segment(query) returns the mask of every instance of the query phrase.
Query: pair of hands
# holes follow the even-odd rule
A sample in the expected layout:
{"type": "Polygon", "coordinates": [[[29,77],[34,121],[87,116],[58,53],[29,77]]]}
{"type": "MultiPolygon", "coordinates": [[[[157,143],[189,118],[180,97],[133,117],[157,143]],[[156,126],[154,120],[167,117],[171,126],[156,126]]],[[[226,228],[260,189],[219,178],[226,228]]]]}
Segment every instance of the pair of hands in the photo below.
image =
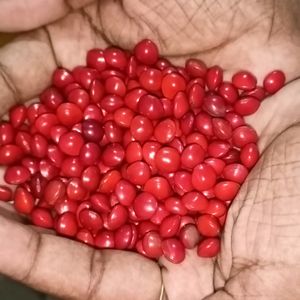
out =
{"type": "Polygon", "coordinates": [[[229,211],[222,240],[222,250],[217,259],[201,259],[191,250],[182,264],[175,266],[162,258],[160,267],[155,263],[136,254],[118,251],[99,251],[24,224],[8,205],[0,203],[0,272],[34,288],[64,299],[92,300],[127,299],[159,300],[162,282],[169,300],[185,299],[190,300],[278,299],[287,300],[300,298],[300,201],[299,191],[300,181],[300,82],[297,78],[300,74],[300,27],[297,22],[300,6],[295,0],[277,1],[196,0],[192,1],[174,0],[103,0],[95,1],[61,0],[29,1],[1,0],[0,5],[0,31],[31,31],[23,34],[0,50],[0,110],[3,115],[12,104],[29,100],[37,96],[49,83],[51,73],[57,65],[71,68],[84,62],[87,50],[96,47],[106,47],[113,44],[130,50],[137,41],[147,37],[158,43],[161,53],[172,61],[179,64],[191,56],[202,59],[209,65],[218,64],[225,68],[225,78],[230,79],[232,74],[239,69],[251,70],[261,83],[265,74],[274,69],[282,69],[287,75],[288,84],[278,93],[265,101],[258,112],[246,120],[257,130],[260,138],[261,159],[249,176],[229,211]]]}

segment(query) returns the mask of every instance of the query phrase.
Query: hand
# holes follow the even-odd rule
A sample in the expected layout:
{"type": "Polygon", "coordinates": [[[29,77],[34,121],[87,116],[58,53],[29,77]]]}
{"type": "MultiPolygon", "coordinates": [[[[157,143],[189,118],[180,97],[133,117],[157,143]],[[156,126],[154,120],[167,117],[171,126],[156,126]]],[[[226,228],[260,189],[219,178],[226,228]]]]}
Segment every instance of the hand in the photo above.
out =
{"type": "MultiPolygon", "coordinates": [[[[300,297],[298,259],[300,255],[298,215],[300,206],[297,201],[297,188],[300,182],[299,159],[299,100],[300,85],[297,79],[299,75],[299,28],[296,20],[299,9],[297,3],[291,0],[280,3],[269,0],[256,2],[255,7],[247,1],[189,1],[184,4],[181,0],[173,1],[108,1],[102,0],[78,8],[78,1],[53,1],[40,7],[29,3],[23,8],[14,1],[7,1],[0,4],[0,29],[10,31],[40,28],[20,36],[17,40],[0,50],[2,76],[0,102],[4,104],[3,112],[17,100],[25,101],[34,97],[48,84],[51,73],[57,64],[69,68],[84,62],[86,51],[94,47],[105,47],[111,44],[130,49],[139,40],[146,37],[156,40],[162,53],[176,63],[182,63],[186,57],[194,56],[203,59],[208,65],[219,64],[225,68],[225,78],[229,78],[237,69],[247,69],[256,74],[260,83],[265,74],[273,69],[281,69],[286,73],[289,84],[279,93],[263,102],[259,112],[246,120],[259,132],[262,158],[247,180],[229,211],[222,243],[222,250],[217,260],[201,259],[191,250],[182,265],[173,265],[162,259],[162,277],[169,300],[186,299],[224,300],[231,299],[296,299],[300,297]]],[[[22,256],[36,252],[25,251],[31,236],[37,236],[33,230],[5,219],[0,230],[0,239],[6,242],[0,249],[0,271],[36,288],[65,298],[84,299],[88,297],[88,282],[91,277],[95,292],[92,299],[113,299],[117,297],[113,292],[129,299],[158,299],[160,283],[159,269],[156,265],[134,254],[100,251],[94,252],[86,247],[58,237],[43,235],[45,242],[33,270],[26,276],[32,259],[22,256]],[[96,279],[89,271],[88,266],[93,252],[96,257],[103,255],[111,262],[123,261],[124,268],[108,266],[97,260],[92,264],[96,279]],[[133,265],[132,260],[136,260],[134,270],[126,269],[133,265]],[[97,269],[105,269],[102,280],[97,279],[103,273],[97,269]],[[10,249],[19,249],[13,256],[10,249]],[[7,259],[14,256],[14,261],[7,259]]]]}

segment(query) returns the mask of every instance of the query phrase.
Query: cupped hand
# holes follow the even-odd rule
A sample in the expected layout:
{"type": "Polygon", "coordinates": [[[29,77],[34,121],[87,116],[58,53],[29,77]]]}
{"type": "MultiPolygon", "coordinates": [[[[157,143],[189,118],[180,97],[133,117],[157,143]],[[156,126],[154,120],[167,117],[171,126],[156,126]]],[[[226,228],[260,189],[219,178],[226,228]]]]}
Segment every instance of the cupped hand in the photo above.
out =
{"type": "Polygon", "coordinates": [[[185,299],[190,300],[276,299],[285,300],[300,298],[300,268],[298,263],[300,256],[299,218],[300,210],[298,187],[300,183],[300,112],[300,84],[299,80],[300,60],[298,56],[300,45],[300,29],[297,19],[300,9],[296,0],[278,2],[270,0],[252,2],[244,0],[208,1],[159,0],[147,1],[138,0],[62,1],[28,1],[24,4],[9,0],[0,2],[0,31],[34,30],[21,35],[14,41],[0,50],[0,99],[2,114],[14,103],[27,101],[35,97],[49,84],[52,72],[56,66],[71,68],[84,63],[87,50],[96,47],[118,46],[130,50],[137,41],[147,37],[153,39],[159,46],[161,53],[175,63],[182,64],[187,57],[196,57],[204,60],[208,65],[218,64],[225,68],[225,79],[230,79],[232,74],[239,69],[251,70],[261,83],[265,74],[274,69],[281,69],[286,73],[288,84],[277,94],[264,101],[259,111],[247,120],[257,131],[260,136],[259,144],[262,155],[260,160],[249,176],[229,211],[222,240],[222,250],[217,259],[200,259],[192,249],[182,264],[174,265],[161,259],[162,270],[154,263],[136,254],[116,251],[96,251],[85,246],[47,233],[39,233],[31,227],[27,226],[6,207],[1,208],[0,246],[0,271],[37,289],[68,299],[159,299],[161,282],[163,281],[169,300],[185,299]]]}

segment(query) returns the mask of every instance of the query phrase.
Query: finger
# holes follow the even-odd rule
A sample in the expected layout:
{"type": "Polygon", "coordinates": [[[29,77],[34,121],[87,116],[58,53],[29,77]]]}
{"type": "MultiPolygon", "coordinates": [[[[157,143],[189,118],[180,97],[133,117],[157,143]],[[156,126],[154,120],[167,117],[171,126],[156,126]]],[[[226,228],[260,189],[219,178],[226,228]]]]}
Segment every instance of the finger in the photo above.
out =
{"type": "Polygon", "coordinates": [[[39,234],[30,228],[6,219],[0,216],[0,237],[1,241],[0,254],[0,267],[1,273],[43,292],[49,293],[64,299],[107,299],[134,299],[157,300],[160,292],[161,281],[159,268],[155,263],[136,254],[120,251],[98,251],[73,241],[58,237],[45,234],[39,234]]]}
{"type": "Polygon", "coordinates": [[[207,296],[213,293],[214,289],[213,283],[214,263],[212,259],[200,258],[197,254],[195,249],[186,251],[186,256],[183,262],[179,264],[174,264],[170,262],[163,257],[159,260],[162,267],[162,276],[165,288],[165,292],[170,300],[176,300],[187,299],[192,300],[203,299],[207,296]]]}
{"type": "Polygon", "coordinates": [[[37,96],[50,83],[52,71],[59,65],[70,69],[77,65],[84,64],[87,50],[96,47],[103,47],[106,45],[100,35],[92,28],[91,24],[92,20],[85,15],[83,11],[71,13],[66,18],[51,25],[32,32],[24,34],[0,49],[0,115],[7,111],[9,107],[16,103],[29,100],[37,96]]]}
{"type": "Polygon", "coordinates": [[[32,29],[37,28],[44,25],[63,17],[68,13],[73,10],[77,9],[86,5],[94,1],[95,0],[47,0],[41,1],[29,0],[25,1],[11,0],[2,0],[0,3],[0,31],[5,32],[12,32],[23,31],[32,29]]]}

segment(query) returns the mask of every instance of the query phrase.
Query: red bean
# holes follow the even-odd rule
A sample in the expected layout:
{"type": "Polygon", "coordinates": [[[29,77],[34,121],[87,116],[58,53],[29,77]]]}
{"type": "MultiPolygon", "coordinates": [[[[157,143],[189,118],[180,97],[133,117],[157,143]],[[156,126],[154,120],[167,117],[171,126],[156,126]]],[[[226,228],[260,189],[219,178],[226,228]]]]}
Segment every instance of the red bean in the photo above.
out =
{"type": "Polygon", "coordinates": [[[256,144],[254,143],[248,143],[250,144],[246,144],[242,149],[240,154],[240,158],[243,165],[250,169],[251,168],[255,165],[258,160],[259,156],[259,152],[256,144]]]}
{"type": "Polygon", "coordinates": [[[125,224],[128,218],[128,214],[127,209],[120,205],[117,205],[113,207],[111,211],[108,215],[107,220],[107,225],[109,230],[115,230],[125,224]]]}
{"type": "Polygon", "coordinates": [[[46,186],[44,190],[44,195],[43,200],[47,202],[50,205],[54,205],[65,196],[66,188],[65,189],[65,184],[59,179],[54,179],[50,181],[49,181],[46,186]]]}
{"type": "Polygon", "coordinates": [[[133,207],[136,214],[139,219],[144,220],[150,219],[154,214],[157,209],[158,205],[156,198],[151,194],[147,192],[142,192],[134,199],[133,203],[133,207]]]}
{"type": "Polygon", "coordinates": [[[144,89],[138,88],[137,88],[128,92],[124,98],[125,105],[132,110],[136,112],[137,112],[138,108],[138,104],[140,99],[142,96],[147,94],[147,93],[144,89]]]}
{"type": "Polygon", "coordinates": [[[190,172],[184,171],[179,171],[175,173],[174,178],[174,183],[173,188],[175,192],[182,196],[183,195],[186,193],[191,191],[192,190],[193,190],[192,180],[192,176],[190,172]]]}
{"type": "Polygon", "coordinates": [[[61,168],[62,174],[67,177],[80,177],[84,168],[84,167],[79,158],[77,157],[67,157],[63,162],[61,168]]]}
{"type": "Polygon", "coordinates": [[[98,192],[107,193],[111,192],[114,190],[115,186],[119,181],[121,179],[121,175],[119,171],[115,170],[111,170],[111,171],[106,172],[104,176],[102,178],[100,182],[98,190],[100,191],[98,192]]]}
{"type": "Polygon", "coordinates": [[[13,143],[15,134],[13,126],[9,123],[2,122],[0,125],[0,145],[4,145],[13,143]]]}
{"type": "Polygon", "coordinates": [[[176,149],[169,147],[163,147],[158,150],[156,155],[155,158],[155,163],[158,169],[162,172],[174,172],[178,170],[180,166],[180,155],[176,149]]]}
{"type": "Polygon", "coordinates": [[[160,100],[157,97],[147,94],[142,96],[141,97],[138,103],[138,110],[140,114],[146,117],[151,120],[153,120],[158,119],[162,117],[164,113],[164,109],[162,104],[160,100]]]}
{"type": "Polygon", "coordinates": [[[206,208],[201,212],[204,214],[208,214],[212,215],[216,217],[220,217],[227,213],[227,208],[223,201],[221,201],[217,199],[210,199],[207,204],[206,208]]]}
{"type": "Polygon", "coordinates": [[[136,196],[136,189],[133,184],[125,180],[120,180],[115,187],[115,195],[116,195],[118,200],[120,203],[121,204],[125,206],[130,206],[134,200],[136,196]]]}
{"type": "Polygon", "coordinates": [[[215,136],[219,139],[224,140],[228,140],[231,138],[232,134],[232,127],[230,123],[230,122],[221,118],[213,118],[212,121],[213,131],[215,136]]]}
{"type": "Polygon", "coordinates": [[[52,216],[50,212],[46,209],[36,207],[38,208],[34,208],[31,212],[31,220],[34,225],[45,228],[53,228],[54,224],[54,221],[52,216]]]}
{"type": "Polygon", "coordinates": [[[127,172],[128,179],[134,184],[141,185],[145,184],[150,177],[150,175],[151,175],[149,166],[145,163],[141,161],[136,161],[128,166],[126,170],[127,172]]]}
{"type": "Polygon", "coordinates": [[[103,50],[99,49],[92,49],[88,51],[86,60],[87,62],[87,66],[95,69],[99,71],[100,72],[104,70],[105,70],[106,66],[103,50]]]}
{"type": "Polygon", "coordinates": [[[199,191],[203,191],[211,188],[215,185],[217,177],[217,176],[213,168],[207,164],[203,163],[198,165],[193,169],[192,176],[192,183],[195,189],[199,191]]]}
{"type": "Polygon", "coordinates": [[[150,40],[146,39],[144,39],[137,44],[134,49],[134,54],[138,61],[139,61],[144,64],[148,65],[152,65],[156,63],[158,59],[159,54],[158,53],[158,49],[156,45],[150,40]]]}
{"type": "Polygon", "coordinates": [[[78,230],[78,227],[75,214],[74,214],[70,212],[66,212],[58,217],[56,222],[55,227],[56,231],[61,235],[65,236],[72,237],[76,235],[78,230]]]}
{"type": "Polygon", "coordinates": [[[124,107],[120,108],[115,111],[114,112],[114,120],[117,125],[122,127],[129,128],[131,123],[134,116],[134,112],[128,108],[127,108],[124,107]]]}
{"type": "Polygon", "coordinates": [[[98,213],[88,209],[83,209],[79,214],[79,219],[82,226],[86,229],[96,233],[97,232],[103,227],[103,222],[101,217],[98,213]]]}
{"type": "Polygon", "coordinates": [[[225,163],[222,159],[220,159],[212,157],[213,158],[207,158],[203,161],[208,165],[209,165],[213,168],[217,175],[221,175],[226,164],[225,163]]]}
{"type": "Polygon", "coordinates": [[[135,117],[134,117],[131,124],[130,129],[132,136],[138,141],[144,142],[150,138],[153,132],[153,126],[151,121],[147,118],[143,116],[139,115],[135,117]]]}
{"type": "Polygon", "coordinates": [[[201,146],[197,144],[190,144],[184,149],[181,155],[181,161],[182,167],[189,169],[191,169],[193,168],[204,160],[205,154],[205,152],[201,146]]]}
{"type": "Polygon", "coordinates": [[[237,182],[238,183],[242,184],[245,180],[248,175],[248,170],[244,165],[236,163],[232,164],[230,164],[225,167],[223,171],[223,175],[224,179],[237,182]]]}
{"type": "Polygon", "coordinates": [[[0,201],[8,201],[12,200],[12,191],[9,187],[2,185],[0,185],[0,201]]]}
{"type": "Polygon", "coordinates": [[[197,220],[197,227],[200,234],[207,237],[215,237],[219,235],[220,233],[221,227],[216,217],[212,215],[204,214],[205,215],[201,215],[197,220]]]}
{"type": "Polygon", "coordinates": [[[260,101],[262,101],[266,96],[266,92],[263,87],[259,86],[258,86],[252,90],[248,91],[244,91],[241,95],[242,97],[245,96],[250,96],[254,97],[260,101]]]}
{"type": "Polygon", "coordinates": [[[156,91],[160,90],[161,87],[162,75],[161,71],[153,68],[148,68],[148,69],[141,73],[139,80],[142,87],[150,91],[156,91]]]}
{"type": "Polygon", "coordinates": [[[223,71],[220,67],[216,66],[212,66],[214,67],[209,68],[206,74],[206,83],[209,90],[213,91],[217,89],[219,87],[223,80],[223,71]]]}
{"type": "Polygon", "coordinates": [[[89,119],[91,120],[86,120],[82,122],[83,135],[86,140],[92,142],[97,142],[101,141],[102,138],[104,133],[101,123],[95,120],[89,119]]]}
{"type": "Polygon", "coordinates": [[[128,144],[125,153],[125,157],[128,163],[131,163],[140,160],[142,160],[142,148],[140,143],[138,142],[133,141],[128,144]]]}
{"type": "Polygon", "coordinates": [[[240,147],[242,147],[249,143],[256,143],[258,139],[257,133],[256,133],[254,129],[247,125],[242,126],[238,127],[233,131],[232,137],[232,141],[234,146],[242,148],[240,147]]]}
{"type": "MultiPolygon", "coordinates": [[[[51,110],[55,110],[64,100],[62,95],[59,90],[55,87],[50,87],[46,89],[45,89],[40,96],[40,100],[45,106],[51,110]]],[[[31,119],[30,116],[31,113],[30,113],[28,109],[28,118],[31,119]]]]}
{"type": "Polygon", "coordinates": [[[21,148],[15,145],[12,144],[8,144],[0,147],[0,164],[3,165],[9,165],[17,163],[23,156],[23,152],[21,148]]]}
{"type": "Polygon", "coordinates": [[[152,193],[158,200],[162,200],[170,196],[171,196],[172,192],[171,186],[170,185],[166,178],[159,176],[158,176],[150,178],[145,184],[144,187],[144,191],[147,192],[152,193]]]}
{"type": "Polygon", "coordinates": [[[266,76],[264,79],[263,85],[265,90],[270,94],[274,94],[275,93],[282,88],[285,83],[286,78],[283,72],[279,70],[275,70],[266,75],[266,76]]]}
{"type": "Polygon", "coordinates": [[[213,257],[217,255],[219,253],[220,249],[220,240],[217,238],[208,238],[201,241],[198,246],[197,252],[198,256],[203,257],[213,257]]]}
{"type": "Polygon", "coordinates": [[[110,94],[114,94],[118,96],[123,97],[126,93],[126,87],[124,81],[120,78],[116,76],[110,76],[112,77],[108,77],[105,82],[105,87],[106,93],[110,94]]]}
{"type": "Polygon", "coordinates": [[[248,96],[242,98],[235,103],[234,108],[235,112],[242,116],[245,116],[250,115],[256,112],[258,109],[260,105],[260,101],[255,98],[255,97],[248,96]]]}
{"type": "Polygon", "coordinates": [[[83,117],[83,114],[81,110],[76,104],[72,103],[62,103],[57,109],[57,115],[58,119],[62,125],[69,127],[81,121],[83,117]]]}
{"type": "Polygon", "coordinates": [[[125,224],[117,229],[115,232],[115,246],[113,246],[117,249],[124,249],[128,248],[131,242],[132,236],[132,229],[131,225],[127,224],[125,224]]]}
{"type": "Polygon", "coordinates": [[[120,49],[112,47],[104,50],[103,54],[105,59],[105,62],[112,67],[115,68],[122,70],[123,70],[126,68],[127,62],[127,58],[125,52],[120,49]]]}
{"type": "Polygon", "coordinates": [[[106,230],[103,230],[98,233],[95,238],[94,243],[97,248],[102,248],[100,249],[107,248],[113,248],[115,247],[115,243],[114,232],[106,230]]]}
{"type": "Polygon", "coordinates": [[[16,210],[18,212],[22,214],[30,214],[32,211],[34,207],[35,203],[34,199],[31,193],[26,190],[25,188],[19,186],[19,187],[16,188],[14,195],[14,207],[16,210]]]}
{"type": "Polygon", "coordinates": [[[166,259],[175,264],[179,263],[183,261],[185,257],[185,252],[183,244],[177,239],[173,238],[171,238],[162,241],[161,246],[163,253],[166,259]]]}
{"type": "Polygon", "coordinates": [[[184,247],[188,249],[192,249],[197,245],[201,238],[196,226],[192,224],[187,224],[181,228],[179,235],[180,240],[184,246],[184,247]]]}
{"type": "Polygon", "coordinates": [[[59,144],[58,145],[61,151],[66,154],[72,156],[76,156],[80,154],[80,151],[84,143],[83,137],[78,133],[76,132],[66,132],[68,133],[64,133],[59,140],[59,144]]]}
{"type": "Polygon", "coordinates": [[[10,184],[18,185],[25,182],[30,179],[30,174],[29,170],[22,166],[15,165],[17,166],[8,166],[5,171],[4,177],[5,183],[6,181],[9,185],[10,184]]]}
{"type": "Polygon", "coordinates": [[[233,84],[229,82],[223,82],[220,86],[218,90],[218,94],[228,103],[230,104],[234,104],[238,98],[239,95],[237,90],[233,84]]]}
{"type": "Polygon", "coordinates": [[[94,246],[94,240],[93,236],[89,230],[82,228],[84,229],[79,229],[79,230],[76,235],[76,240],[77,240],[88,245],[93,246],[94,246]]]}
{"type": "Polygon", "coordinates": [[[208,201],[201,193],[193,191],[193,192],[186,193],[182,198],[182,202],[186,208],[190,211],[194,211],[198,212],[202,211],[207,208],[208,202],[208,201]]]}
{"type": "Polygon", "coordinates": [[[204,62],[200,60],[196,59],[188,59],[185,64],[185,67],[187,72],[190,76],[194,78],[199,77],[203,77],[206,75],[207,69],[207,68],[204,62]]]}
{"type": "Polygon", "coordinates": [[[205,92],[204,87],[199,84],[195,83],[190,88],[188,93],[188,97],[190,106],[192,109],[196,109],[201,107],[203,103],[205,95],[205,92]]]}
{"type": "Polygon", "coordinates": [[[232,112],[228,112],[227,114],[226,112],[225,118],[230,124],[232,128],[233,129],[234,129],[243,125],[245,125],[245,121],[244,121],[243,117],[236,113],[232,112]]]}
{"type": "Polygon", "coordinates": [[[237,88],[241,90],[250,91],[248,90],[253,90],[256,86],[257,81],[253,74],[247,71],[240,71],[233,75],[232,80],[233,85],[237,88]]]}
{"type": "Polygon", "coordinates": [[[214,117],[224,117],[226,113],[226,107],[225,102],[223,98],[217,95],[209,95],[204,98],[203,103],[202,109],[210,115],[214,117]]]}
{"type": "Polygon", "coordinates": [[[154,136],[158,142],[163,144],[170,143],[174,138],[176,134],[176,126],[175,122],[171,119],[170,120],[169,118],[162,121],[157,124],[154,130],[154,136]]]}
{"type": "Polygon", "coordinates": [[[160,225],[159,232],[161,237],[165,238],[169,238],[175,236],[178,232],[180,226],[180,222],[181,218],[179,215],[172,215],[165,217],[162,221],[160,225]]]}
{"type": "Polygon", "coordinates": [[[151,258],[155,258],[158,259],[163,254],[161,246],[162,240],[160,236],[157,232],[152,231],[147,233],[146,233],[142,241],[144,250],[146,255],[151,258]]]}
{"type": "Polygon", "coordinates": [[[217,183],[214,187],[214,191],[216,198],[217,198],[223,201],[232,201],[238,192],[240,187],[241,186],[237,183],[233,181],[224,181],[217,183]]]}
{"type": "Polygon", "coordinates": [[[175,214],[182,216],[186,215],[188,211],[187,210],[187,209],[183,203],[179,198],[174,197],[170,197],[170,198],[165,199],[164,203],[166,208],[170,213],[175,214]]]}
{"type": "Polygon", "coordinates": [[[74,78],[73,77],[69,71],[63,68],[57,68],[54,72],[52,76],[52,81],[55,86],[59,88],[63,88],[65,86],[74,82],[74,78]]]}
{"type": "Polygon", "coordinates": [[[184,78],[180,75],[175,73],[171,73],[164,76],[162,80],[162,87],[161,85],[162,92],[164,96],[165,97],[169,99],[173,99],[178,92],[183,91],[184,91],[186,87],[186,83],[184,78]]]}
{"type": "Polygon", "coordinates": [[[201,112],[196,116],[195,121],[195,125],[199,132],[207,136],[211,136],[213,135],[213,131],[212,120],[211,116],[203,112],[201,112]]]}
{"type": "Polygon", "coordinates": [[[209,156],[211,156],[214,158],[220,158],[227,154],[230,148],[231,147],[229,143],[224,141],[214,140],[216,141],[211,142],[208,146],[207,152],[209,156]]]}

